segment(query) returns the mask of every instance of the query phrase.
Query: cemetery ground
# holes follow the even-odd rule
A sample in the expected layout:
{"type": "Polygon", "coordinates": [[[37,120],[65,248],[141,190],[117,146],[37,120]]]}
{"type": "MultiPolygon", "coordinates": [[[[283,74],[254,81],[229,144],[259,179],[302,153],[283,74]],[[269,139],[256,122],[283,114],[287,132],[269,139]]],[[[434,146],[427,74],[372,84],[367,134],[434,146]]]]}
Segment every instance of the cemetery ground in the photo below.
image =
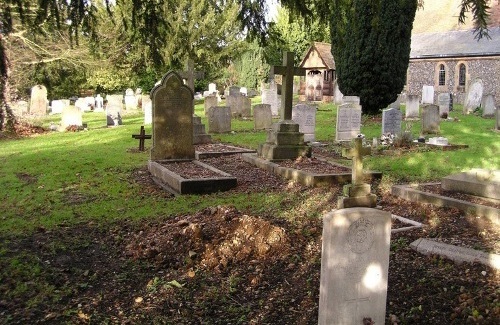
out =
{"type": "MultiPolygon", "coordinates": [[[[137,133],[144,119],[140,114],[124,115],[122,127],[106,128],[104,114],[84,113],[88,131],[39,133],[18,138],[0,137],[0,324],[269,324],[317,324],[322,222],[323,214],[335,208],[341,186],[310,188],[295,184],[245,163],[237,155],[210,159],[209,163],[237,177],[239,187],[223,193],[175,196],[162,190],[152,180],[146,168],[149,153],[137,151],[138,142],[130,136],[137,133]]],[[[500,320],[500,272],[480,264],[458,264],[438,256],[423,256],[408,246],[419,237],[500,254],[500,229],[497,225],[458,210],[404,201],[389,194],[391,184],[415,182],[434,182],[449,174],[472,168],[499,169],[499,134],[492,131],[494,122],[474,115],[463,116],[459,107],[450,114],[455,119],[441,123],[441,132],[452,143],[470,145],[465,150],[445,151],[425,147],[399,148],[379,152],[365,160],[365,169],[382,171],[384,175],[379,184],[372,184],[382,209],[424,224],[423,228],[392,234],[386,318],[386,324],[498,324],[500,320]]],[[[321,104],[317,116],[316,139],[328,145],[314,151],[347,166],[351,163],[340,156],[340,147],[334,145],[335,110],[332,105],[321,104]]],[[[251,120],[232,120],[232,134],[212,135],[215,141],[253,149],[265,140],[265,132],[254,132],[251,120]]],[[[364,118],[362,130],[367,139],[380,135],[380,118],[364,118]]],[[[58,120],[56,115],[34,122],[45,127],[58,120]]],[[[419,123],[413,121],[412,135],[419,136],[419,123]]],[[[196,113],[205,118],[202,105],[196,105],[196,113]]],[[[395,221],[393,228],[402,227],[395,221]]],[[[152,143],[146,140],[146,150],[152,143]]]]}

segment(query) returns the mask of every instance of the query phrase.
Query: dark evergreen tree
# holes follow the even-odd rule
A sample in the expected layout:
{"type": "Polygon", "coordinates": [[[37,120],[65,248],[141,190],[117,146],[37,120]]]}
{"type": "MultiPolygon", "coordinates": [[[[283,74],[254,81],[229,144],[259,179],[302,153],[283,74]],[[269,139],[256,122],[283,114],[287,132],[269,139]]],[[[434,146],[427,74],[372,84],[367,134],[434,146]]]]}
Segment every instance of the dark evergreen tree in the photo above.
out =
{"type": "Polygon", "coordinates": [[[352,6],[344,12],[336,13],[333,18],[333,23],[338,28],[332,28],[332,50],[336,63],[339,88],[343,94],[359,96],[365,114],[375,114],[395,100],[404,87],[409,60],[411,33],[414,18],[417,6],[417,0],[352,0],[352,6]]]}

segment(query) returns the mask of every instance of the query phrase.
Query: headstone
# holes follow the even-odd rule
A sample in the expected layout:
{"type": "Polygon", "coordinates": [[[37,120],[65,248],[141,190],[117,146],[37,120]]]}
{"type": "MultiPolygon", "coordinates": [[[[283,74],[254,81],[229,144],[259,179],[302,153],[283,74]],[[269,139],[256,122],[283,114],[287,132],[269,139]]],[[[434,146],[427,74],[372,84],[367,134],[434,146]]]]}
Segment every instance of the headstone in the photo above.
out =
{"type": "Polygon", "coordinates": [[[399,110],[400,108],[400,98],[399,95],[395,102],[393,102],[388,105],[388,108],[394,108],[399,110]]]}
{"type": "Polygon", "coordinates": [[[382,134],[386,134],[391,133],[389,134],[399,135],[401,132],[402,112],[398,109],[394,108],[390,108],[390,109],[383,110],[382,115],[382,134]]]}
{"type": "Polygon", "coordinates": [[[194,159],[195,153],[193,142],[193,115],[194,111],[193,98],[193,92],[188,86],[184,85],[182,79],[177,73],[170,71],[162,79],[161,83],[153,88],[151,92],[151,96],[153,109],[153,146],[151,150],[151,160],[178,159],[194,159]]]}
{"type": "Polygon", "coordinates": [[[86,99],[84,98],[78,98],[75,102],[74,106],[80,110],[80,111],[85,112],[90,111],[90,107],[89,107],[86,99]]]}
{"type": "Polygon", "coordinates": [[[205,114],[207,113],[209,108],[215,106],[217,106],[218,102],[218,97],[215,95],[210,95],[206,97],[205,96],[204,103],[204,110],[205,114]]]}
{"type": "Polygon", "coordinates": [[[440,117],[443,117],[446,113],[446,117],[449,113],[450,99],[450,94],[448,93],[439,93],[441,94],[438,94],[439,113],[440,117]]]}
{"type": "Polygon", "coordinates": [[[478,78],[472,81],[469,85],[465,98],[463,109],[463,114],[468,114],[473,111],[480,106],[483,94],[483,81],[478,78]]]}
{"type": "Polygon", "coordinates": [[[334,102],[337,106],[338,105],[343,103],[343,95],[340,90],[338,86],[338,82],[336,81],[335,80],[334,87],[334,102]]]}
{"type": "Polygon", "coordinates": [[[305,104],[298,104],[293,107],[292,112],[292,120],[299,124],[299,132],[304,133],[304,142],[315,142],[315,137],[316,115],[317,111],[316,108],[305,104]]]}
{"type": "Polygon", "coordinates": [[[136,96],[135,95],[134,91],[130,88],[129,87],[126,91],[124,99],[125,101],[125,108],[127,111],[130,110],[137,110],[138,106],[138,101],[136,96]]]}
{"type": "Polygon", "coordinates": [[[121,96],[117,97],[117,96],[112,97],[108,96],[107,98],[106,111],[107,122],[107,126],[115,126],[122,125],[122,110],[123,104],[122,106],[121,96]]]}
{"type": "Polygon", "coordinates": [[[272,115],[271,108],[269,104],[258,104],[253,106],[254,128],[255,130],[270,129],[272,125],[272,115]]]}
{"type": "Polygon", "coordinates": [[[92,96],[89,96],[85,97],[85,100],[87,104],[87,107],[89,111],[93,111],[95,107],[95,98],[92,96]]]}
{"type": "Polygon", "coordinates": [[[417,95],[407,95],[406,104],[406,108],[405,117],[408,118],[419,118],[419,96],[417,95]]]}
{"type": "Polygon", "coordinates": [[[62,113],[63,109],[68,106],[63,100],[53,100],[51,103],[51,114],[58,114],[62,113]]]}
{"type": "Polygon", "coordinates": [[[193,144],[204,144],[211,143],[212,141],[211,136],[207,134],[205,130],[205,126],[201,121],[201,117],[197,116],[198,115],[193,115],[193,144]]]}
{"type": "Polygon", "coordinates": [[[210,94],[217,94],[217,90],[216,85],[215,83],[210,83],[208,86],[208,90],[210,94]]]}
{"type": "Polygon", "coordinates": [[[322,325],[339,324],[345,325],[376,324],[385,324],[385,315],[387,294],[391,225],[391,213],[376,209],[366,208],[350,208],[332,211],[323,217],[323,223],[319,312],[318,324],[322,325]]]}
{"type": "Polygon", "coordinates": [[[147,125],[152,124],[152,103],[151,99],[145,100],[145,98],[143,98],[143,102],[144,120],[144,124],[147,125]]]}
{"type": "Polygon", "coordinates": [[[427,104],[422,106],[422,116],[421,118],[422,122],[422,126],[421,130],[422,134],[438,134],[440,131],[440,123],[439,106],[432,104],[427,104]]]}
{"type": "Polygon", "coordinates": [[[496,111],[495,102],[495,96],[491,94],[489,94],[482,97],[481,106],[483,112],[482,117],[487,118],[491,118],[495,116],[495,109],[496,111]]]}
{"type": "Polygon", "coordinates": [[[271,107],[272,115],[275,116],[279,116],[279,110],[281,106],[281,97],[277,92],[277,85],[274,79],[272,79],[269,84],[269,88],[262,87],[262,94],[261,92],[262,100],[262,104],[269,104],[271,107]]]}
{"type": "Polygon", "coordinates": [[[353,98],[353,96],[344,96],[344,104],[338,106],[337,109],[336,134],[336,141],[350,141],[356,137],[360,133],[361,127],[361,121],[362,109],[359,103],[359,97],[353,98]]]}
{"type": "Polygon", "coordinates": [[[103,98],[99,93],[95,98],[95,105],[94,112],[104,112],[103,98]]]}
{"type": "Polygon", "coordinates": [[[231,132],[231,111],[230,107],[224,106],[213,106],[208,109],[208,133],[226,133],[231,132]]]}
{"type": "Polygon", "coordinates": [[[230,93],[228,97],[226,99],[226,105],[230,107],[231,109],[231,113],[233,117],[251,117],[251,99],[245,96],[240,93],[233,95],[230,93]]]}
{"type": "Polygon", "coordinates": [[[434,87],[432,86],[428,86],[424,85],[422,91],[422,99],[421,103],[424,104],[434,104],[434,87]]]}
{"type": "Polygon", "coordinates": [[[249,89],[247,93],[247,97],[252,98],[257,96],[257,91],[254,89],[249,89]]]}
{"type": "Polygon", "coordinates": [[[247,88],[245,87],[241,87],[240,89],[240,93],[245,96],[249,95],[248,94],[247,88]]]}
{"type": "Polygon", "coordinates": [[[75,126],[79,127],[83,125],[82,120],[82,111],[76,107],[68,106],[63,109],[61,116],[61,126],[64,130],[65,129],[69,126],[75,126]]]}
{"type": "Polygon", "coordinates": [[[240,89],[242,89],[238,86],[233,86],[229,87],[229,94],[227,95],[232,96],[236,96],[240,94],[240,89]]]}
{"type": "Polygon", "coordinates": [[[45,86],[41,85],[36,85],[31,89],[31,93],[29,111],[30,114],[35,115],[42,116],[47,114],[47,103],[48,105],[47,96],[47,90],[45,86]]]}

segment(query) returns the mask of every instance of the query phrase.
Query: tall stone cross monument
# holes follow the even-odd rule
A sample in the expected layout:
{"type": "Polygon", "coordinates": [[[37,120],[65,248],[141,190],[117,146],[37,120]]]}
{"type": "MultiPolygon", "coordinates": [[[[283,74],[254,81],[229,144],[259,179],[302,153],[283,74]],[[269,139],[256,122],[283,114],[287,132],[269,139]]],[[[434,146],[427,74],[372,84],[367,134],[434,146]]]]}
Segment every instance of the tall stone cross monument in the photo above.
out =
{"type": "Polygon", "coordinates": [[[346,185],[344,187],[344,196],[339,198],[339,203],[338,201],[339,208],[360,207],[376,207],[376,196],[372,194],[370,184],[364,183],[363,164],[363,157],[371,154],[371,147],[363,147],[361,138],[355,138],[353,141],[353,147],[349,149],[343,149],[342,156],[349,158],[352,158],[352,184],[346,185]]]}
{"type": "Polygon", "coordinates": [[[311,156],[311,148],[306,145],[304,141],[304,134],[299,131],[299,125],[292,120],[293,83],[293,77],[296,75],[305,75],[305,69],[294,67],[294,52],[284,52],[283,66],[275,66],[271,67],[270,75],[278,74],[282,75],[282,94],[281,109],[280,113],[281,121],[272,125],[272,129],[268,133],[266,143],[259,145],[258,154],[261,158],[272,161],[295,159],[300,156],[311,156]]]}
{"type": "Polygon", "coordinates": [[[188,59],[186,64],[185,71],[184,71],[179,72],[179,75],[186,81],[186,85],[194,92],[194,81],[198,79],[202,79],[204,77],[204,73],[201,71],[195,71],[194,68],[194,64],[193,60],[189,59],[188,59]]]}

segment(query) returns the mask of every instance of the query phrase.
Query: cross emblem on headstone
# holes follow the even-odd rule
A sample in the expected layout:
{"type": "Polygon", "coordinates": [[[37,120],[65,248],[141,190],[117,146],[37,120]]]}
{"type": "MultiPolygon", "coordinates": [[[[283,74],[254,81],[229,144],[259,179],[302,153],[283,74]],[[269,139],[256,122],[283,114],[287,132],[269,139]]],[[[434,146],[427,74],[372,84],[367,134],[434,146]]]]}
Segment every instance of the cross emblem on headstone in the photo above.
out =
{"type": "Polygon", "coordinates": [[[189,59],[188,60],[186,64],[185,71],[183,71],[179,72],[179,75],[185,80],[188,87],[194,92],[194,83],[195,79],[198,80],[203,78],[204,76],[204,72],[200,71],[195,71],[194,68],[194,64],[193,60],[189,59]]]}
{"type": "Polygon", "coordinates": [[[137,139],[139,139],[139,151],[145,151],[145,139],[151,139],[152,137],[152,135],[146,135],[145,133],[144,126],[141,126],[140,130],[140,134],[134,134],[133,133],[132,138],[137,139]]]}
{"type": "Polygon", "coordinates": [[[282,98],[281,105],[281,110],[280,115],[283,120],[291,120],[292,118],[293,87],[293,76],[306,76],[306,69],[294,67],[294,52],[285,52],[283,59],[283,66],[272,66],[270,73],[272,77],[275,74],[282,75],[282,94],[284,94],[284,101],[282,98]]]}
{"type": "Polygon", "coordinates": [[[363,166],[362,157],[366,156],[371,154],[371,147],[363,147],[361,138],[357,138],[353,139],[354,145],[351,149],[343,149],[342,155],[343,157],[352,158],[353,161],[352,166],[352,185],[358,185],[363,184],[363,166]]]}

